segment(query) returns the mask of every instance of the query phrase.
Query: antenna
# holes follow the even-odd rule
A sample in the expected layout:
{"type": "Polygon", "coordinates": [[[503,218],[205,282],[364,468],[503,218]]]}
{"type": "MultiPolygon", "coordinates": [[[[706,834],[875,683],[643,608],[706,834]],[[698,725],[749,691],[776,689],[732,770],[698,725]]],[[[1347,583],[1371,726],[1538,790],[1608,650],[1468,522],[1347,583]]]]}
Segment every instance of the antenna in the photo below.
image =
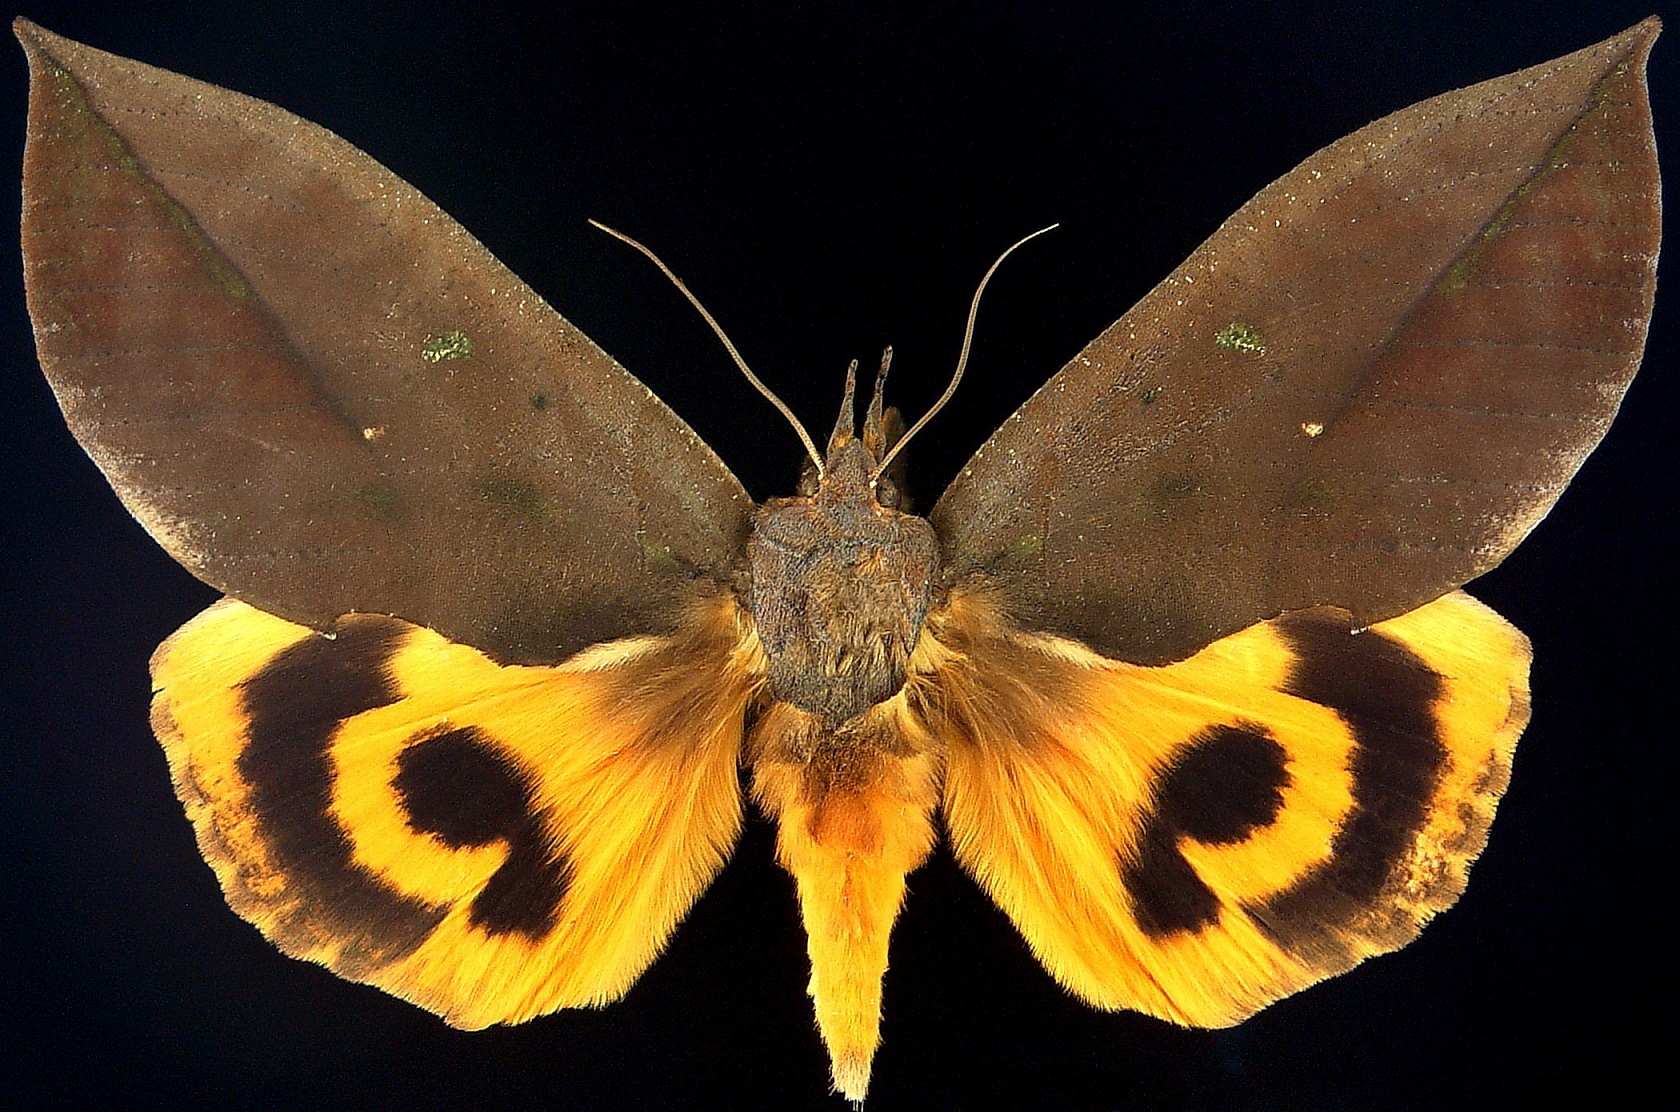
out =
{"type": "Polygon", "coordinates": [[[650,249],[633,238],[594,219],[589,219],[591,225],[636,249],[653,262],[684,296],[714,331],[744,376],[791,424],[815,465],[819,477],[825,475],[825,463],[808,432],[788,407],[753,373],[714,317],[671,269],[650,249]]]}
{"type": "Polygon", "coordinates": [[[957,365],[953,378],[943,394],[934,404],[893,446],[880,461],[871,477],[871,482],[878,480],[899,452],[952,398],[963,375],[969,355],[980,300],[992,276],[1012,253],[1031,240],[1056,228],[1060,224],[1052,224],[1024,237],[1004,251],[984,274],[972,299],[957,365]]]}

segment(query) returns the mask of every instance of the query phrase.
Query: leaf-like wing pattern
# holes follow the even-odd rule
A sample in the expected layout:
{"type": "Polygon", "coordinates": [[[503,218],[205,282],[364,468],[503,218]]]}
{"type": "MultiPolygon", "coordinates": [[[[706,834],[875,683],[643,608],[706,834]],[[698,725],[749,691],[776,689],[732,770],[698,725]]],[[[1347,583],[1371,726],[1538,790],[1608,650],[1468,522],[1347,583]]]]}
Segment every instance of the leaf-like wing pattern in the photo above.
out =
{"type": "Polygon", "coordinates": [[[552,662],[598,640],[673,629],[689,595],[727,577],[741,545],[750,501],[737,480],[681,420],[418,192],[336,135],[260,101],[73,43],[19,20],[32,71],[23,232],[28,296],[43,364],[75,433],[130,509],[177,559],[214,586],[263,609],[322,629],[347,611],[385,612],[431,627],[507,662],[552,662]]]}
{"type": "Polygon", "coordinates": [[[1552,62],[1416,104],[1323,149],[1249,201],[1181,266],[1032,397],[976,454],[933,510],[952,582],[979,573],[996,585],[1023,626],[1073,636],[1112,657],[1148,664],[1179,660],[1223,635],[1291,609],[1335,604],[1372,623],[1413,609],[1495,566],[1545,514],[1606,430],[1640,361],[1653,298],[1661,205],[1643,66],[1660,25],[1651,19],[1612,39],[1552,62]]]}

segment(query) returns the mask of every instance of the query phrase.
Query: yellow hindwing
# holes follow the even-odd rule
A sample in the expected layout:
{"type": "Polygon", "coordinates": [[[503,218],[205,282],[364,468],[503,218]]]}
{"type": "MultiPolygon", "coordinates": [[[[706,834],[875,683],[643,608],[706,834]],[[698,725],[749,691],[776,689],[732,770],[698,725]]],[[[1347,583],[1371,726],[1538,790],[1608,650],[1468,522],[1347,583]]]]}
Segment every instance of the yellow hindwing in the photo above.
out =
{"type": "Polygon", "coordinates": [[[1187,1025],[1228,1026],[1287,994],[1403,944],[1460,894],[1507,780],[1513,747],[1528,718],[1528,641],[1493,611],[1460,592],[1392,620],[1357,631],[1344,612],[1326,608],[1296,612],[1228,636],[1181,663],[1151,669],[1106,661],[1067,641],[1014,633],[980,597],[953,596],[920,682],[931,726],[947,740],[943,809],[957,856],[1020,928],[1041,961],[1070,990],[1100,1007],[1134,1009],[1187,1025]]]}
{"type": "Polygon", "coordinates": [[[231,905],[285,951],[410,1000],[468,1029],[520,1020],[562,1007],[600,1005],[621,995],[651,960],[722,864],[740,829],[742,806],[737,774],[753,650],[734,602],[714,600],[675,635],[598,645],[558,667],[503,667],[426,629],[378,616],[352,615],[328,638],[232,600],[223,600],[178,631],[154,656],[154,719],[177,789],[231,905]]]}

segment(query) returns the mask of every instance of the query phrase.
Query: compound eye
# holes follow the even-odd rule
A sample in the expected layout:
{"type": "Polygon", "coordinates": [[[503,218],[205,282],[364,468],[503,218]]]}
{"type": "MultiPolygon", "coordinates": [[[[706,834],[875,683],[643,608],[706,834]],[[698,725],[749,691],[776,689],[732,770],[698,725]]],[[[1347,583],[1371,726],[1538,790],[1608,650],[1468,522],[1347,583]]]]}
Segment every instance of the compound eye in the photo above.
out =
{"type": "Polygon", "coordinates": [[[890,478],[884,476],[877,480],[875,491],[875,497],[878,505],[887,509],[899,509],[902,502],[902,494],[897,484],[890,478]]]}
{"type": "Polygon", "coordinates": [[[820,485],[820,479],[815,469],[811,467],[806,467],[801,472],[796,488],[796,495],[802,497],[811,497],[815,495],[820,485]]]}

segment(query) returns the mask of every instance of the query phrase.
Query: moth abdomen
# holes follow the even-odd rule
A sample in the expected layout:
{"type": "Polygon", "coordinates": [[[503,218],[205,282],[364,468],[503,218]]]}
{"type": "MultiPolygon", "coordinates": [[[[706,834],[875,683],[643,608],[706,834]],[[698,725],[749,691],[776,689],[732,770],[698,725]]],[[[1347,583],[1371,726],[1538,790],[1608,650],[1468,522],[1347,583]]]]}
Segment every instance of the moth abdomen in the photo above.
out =
{"type": "Polygon", "coordinates": [[[890,931],[905,895],[905,876],[924,861],[934,841],[933,816],[944,757],[942,743],[925,729],[902,695],[873,707],[838,728],[827,727],[819,717],[786,702],[773,703],[756,725],[749,746],[755,800],[778,824],[778,860],[795,877],[812,968],[810,987],[820,1031],[831,1055],[835,1085],[846,1096],[859,1101],[867,1087],[872,1057],[879,1040],[882,977],[886,968],[890,931]]]}

